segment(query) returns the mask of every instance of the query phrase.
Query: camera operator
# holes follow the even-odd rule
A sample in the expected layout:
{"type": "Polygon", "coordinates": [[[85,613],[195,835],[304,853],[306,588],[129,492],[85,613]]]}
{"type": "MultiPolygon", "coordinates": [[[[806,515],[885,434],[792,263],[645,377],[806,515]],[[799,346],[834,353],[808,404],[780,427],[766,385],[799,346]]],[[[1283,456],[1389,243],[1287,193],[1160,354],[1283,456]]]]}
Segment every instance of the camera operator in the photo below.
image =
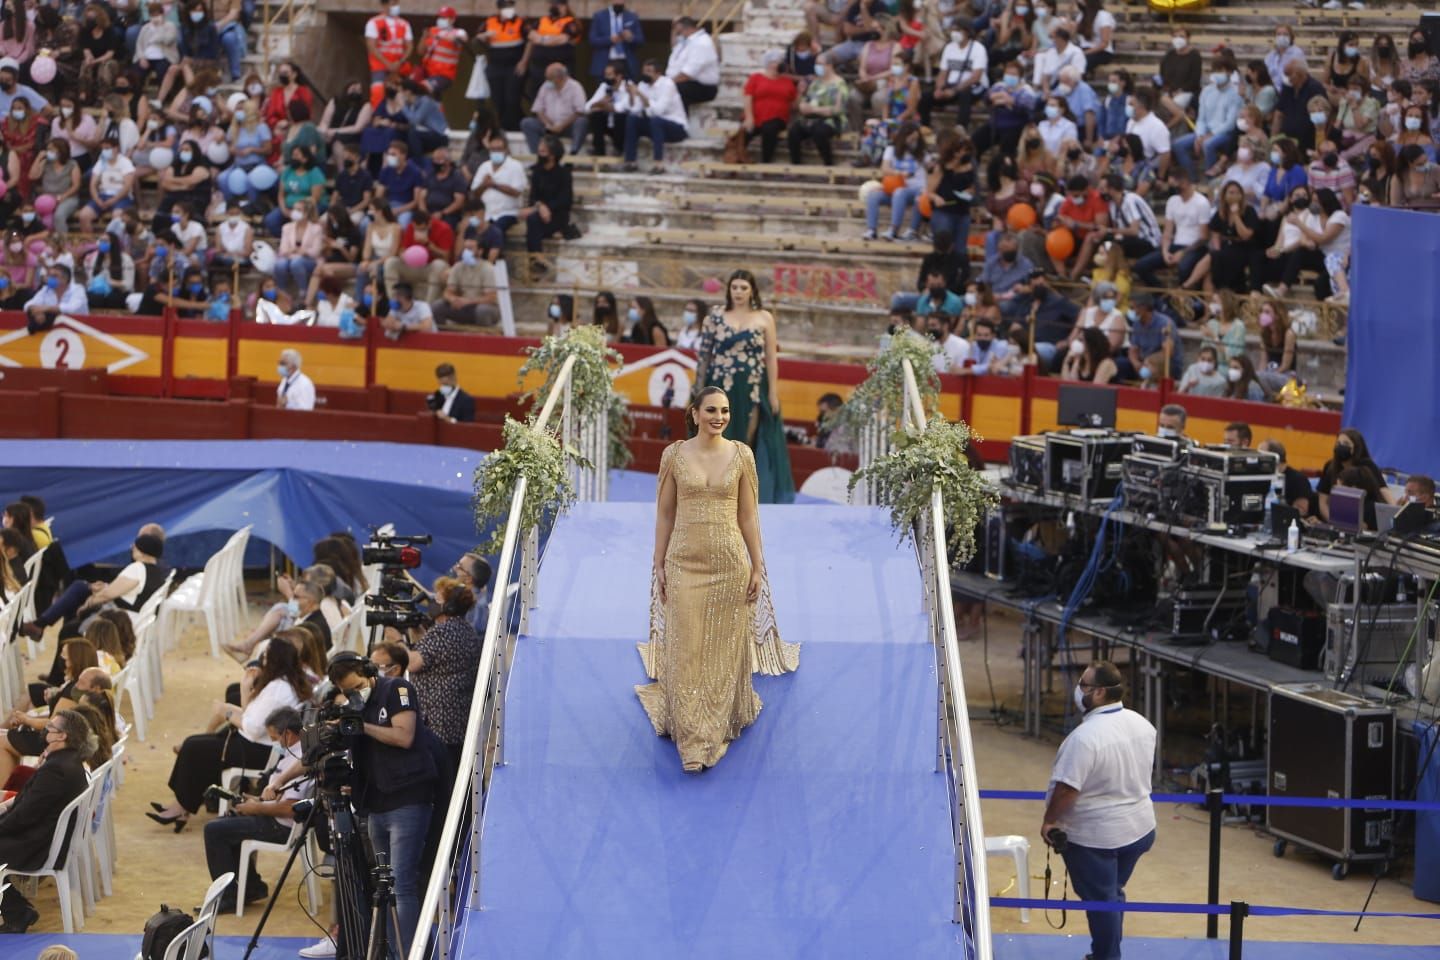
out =
{"type": "Polygon", "coordinates": [[[408,668],[410,656],[410,650],[402,643],[386,641],[375,646],[370,653],[370,659],[376,666],[380,677],[400,678],[404,676],[408,668]]]}
{"type": "MultiPolygon", "coordinates": [[[[1154,844],[1156,822],[1150,796],[1152,771],[1156,746],[1156,730],[1143,716],[1123,706],[1124,678],[1114,664],[1099,660],[1084,671],[1073,693],[1084,720],[1062,741],[1052,770],[1049,794],[1042,824],[1042,838],[1061,852],[1077,896],[1086,901],[1123,902],[1123,890],[1140,857],[1154,844]]],[[[1122,913],[1087,912],[1094,960],[1117,960],[1121,955],[1122,913]]]]}
{"type": "Polygon", "coordinates": [[[435,603],[439,606],[432,615],[434,624],[413,646],[408,655],[408,668],[415,686],[426,723],[444,745],[449,755],[452,769],[457,769],[475,689],[483,639],[465,617],[476,603],[473,592],[456,578],[442,577],[434,582],[435,603]]]}
{"type": "Polygon", "coordinates": [[[402,678],[379,677],[375,664],[354,652],[345,651],[332,656],[326,674],[338,692],[362,703],[363,736],[356,749],[356,766],[361,786],[355,797],[356,811],[365,817],[374,854],[388,854],[394,877],[395,906],[400,930],[391,930],[391,956],[405,956],[418,923],[421,862],[445,753],[423,724],[414,684],[402,678]]]}
{"type": "MultiPolygon", "coordinates": [[[[248,798],[231,806],[231,815],[209,821],[204,827],[204,843],[206,859],[212,880],[228,872],[249,869],[249,879],[246,886],[246,904],[263,900],[269,896],[268,887],[259,876],[253,856],[245,866],[239,863],[240,848],[244,841],[253,840],[270,843],[286,842],[294,823],[290,810],[305,791],[302,785],[292,784],[274,792],[275,799],[267,800],[248,798]]],[[[265,722],[266,733],[282,751],[269,781],[275,785],[300,766],[300,734],[303,724],[302,714],[292,707],[282,707],[270,713],[265,722]]],[[[222,895],[219,908],[222,913],[235,909],[237,889],[233,884],[222,895]]]]}

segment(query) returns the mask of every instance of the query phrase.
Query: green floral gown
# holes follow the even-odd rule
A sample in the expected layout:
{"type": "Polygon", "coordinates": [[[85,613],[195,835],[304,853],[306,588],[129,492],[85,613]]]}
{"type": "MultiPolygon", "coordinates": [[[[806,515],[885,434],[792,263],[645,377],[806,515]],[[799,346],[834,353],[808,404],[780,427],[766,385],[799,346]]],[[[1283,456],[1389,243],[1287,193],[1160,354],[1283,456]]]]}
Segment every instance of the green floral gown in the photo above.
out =
{"type": "Polygon", "coordinates": [[[792,503],[796,497],[782,420],[770,409],[768,376],[766,371],[764,333],[757,329],[739,330],[725,320],[723,308],[716,306],[704,321],[699,352],[703,379],[695,385],[697,390],[713,385],[725,390],[731,406],[731,419],[724,435],[729,439],[749,445],[754,453],[759,483],[759,503],[792,503]]]}

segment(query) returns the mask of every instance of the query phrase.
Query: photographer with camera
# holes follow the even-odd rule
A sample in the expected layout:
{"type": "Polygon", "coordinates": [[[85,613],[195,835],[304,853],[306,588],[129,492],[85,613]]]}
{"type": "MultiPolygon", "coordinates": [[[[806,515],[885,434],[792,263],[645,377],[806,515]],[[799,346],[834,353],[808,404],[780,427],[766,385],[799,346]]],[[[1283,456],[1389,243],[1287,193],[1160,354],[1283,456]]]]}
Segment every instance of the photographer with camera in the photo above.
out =
{"type": "Polygon", "coordinates": [[[422,721],[416,689],[409,680],[379,676],[375,663],[356,653],[345,650],[332,656],[326,673],[338,697],[348,698],[351,710],[358,708],[362,736],[354,748],[359,785],[355,795],[355,810],[365,817],[374,855],[388,854],[394,877],[394,897],[399,930],[390,929],[391,956],[405,956],[419,919],[420,867],[445,753],[422,721]]]}
{"type": "MultiPolygon", "coordinates": [[[[1150,794],[1156,743],[1156,729],[1141,715],[1123,706],[1124,678],[1111,662],[1097,661],[1084,671],[1074,691],[1075,704],[1084,718],[1062,743],[1053,766],[1042,828],[1044,841],[1062,855],[1077,896],[1086,901],[1122,902],[1125,886],[1141,856],[1154,845],[1156,822],[1150,794]]],[[[1086,912],[1092,940],[1090,960],[1119,960],[1123,913],[1086,912]]]]}
{"type": "MultiPolygon", "coordinates": [[[[246,886],[246,904],[266,899],[270,891],[259,875],[253,857],[246,866],[239,863],[241,844],[248,840],[275,843],[285,842],[293,827],[292,808],[305,791],[302,785],[291,784],[276,792],[275,799],[269,801],[253,798],[244,798],[232,803],[229,816],[209,821],[204,828],[205,856],[212,880],[226,873],[248,868],[249,876],[246,886]]],[[[273,711],[265,720],[266,733],[280,750],[280,757],[269,779],[270,784],[277,783],[300,765],[300,737],[303,721],[300,711],[292,707],[282,707],[273,711]]],[[[219,910],[223,913],[235,910],[237,889],[233,885],[222,894],[219,910]]],[[[206,795],[224,793],[212,786],[206,795]]]]}
{"type": "Polygon", "coordinates": [[[473,696],[483,640],[466,618],[476,601],[473,592],[456,578],[442,577],[434,582],[433,624],[409,650],[408,669],[416,688],[426,723],[445,746],[452,768],[458,768],[473,696]]]}

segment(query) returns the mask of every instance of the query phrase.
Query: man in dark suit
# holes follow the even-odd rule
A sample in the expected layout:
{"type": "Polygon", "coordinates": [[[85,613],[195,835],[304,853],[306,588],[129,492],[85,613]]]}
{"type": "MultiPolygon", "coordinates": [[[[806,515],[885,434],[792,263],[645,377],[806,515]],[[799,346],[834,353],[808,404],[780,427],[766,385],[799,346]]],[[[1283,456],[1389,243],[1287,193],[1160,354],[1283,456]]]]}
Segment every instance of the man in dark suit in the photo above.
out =
{"type": "Polygon", "coordinates": [[[332,642],[331,631],[321,609],[321,604],[324,598],[324,592],[318,585],[306,580],[301,580],[294,585],[293,597],[299,608],[299,614],[296,623],[311,623],[320,630],[327,650],[332,642]]]}
{"type": "Polygon", "coordinates": [[[603,75],[605,65],[612,60],[623,60],[627,69],[627,76],[639,77],[640,66],[639,51],[644,42],[643,28],[638,15],[625,9],[624,2],[612,2],[609,6],[595,13],[590,26],[591,65],[590,74],[594,79],[603,75]]]}
{"type": "MultiPolygon", "coordinates": [[[[45,863],[61,813],[65,807],[85,790],[88,782],[83,763],[96,749],[96,739],[83,716],[72,710],[61,710],[51,717],[44,729],[46,746],[41,764],[14,799],[5,804],[0,812],[0,862],[16,870],[34,869],[45,863]]],[[[39,913],[12,883],[0,899],[1,933],[25,933],[39,918],[39,913]]]]}
{"type": "Polygon", "coordinates": [[[451,363],[443,363],[436,367],[437,390],[426,399],[427,406],[437,417],[453,422],[467,423],[475,421],[475,402],[473,397],[459,388],[455,368],[451,363]]]}

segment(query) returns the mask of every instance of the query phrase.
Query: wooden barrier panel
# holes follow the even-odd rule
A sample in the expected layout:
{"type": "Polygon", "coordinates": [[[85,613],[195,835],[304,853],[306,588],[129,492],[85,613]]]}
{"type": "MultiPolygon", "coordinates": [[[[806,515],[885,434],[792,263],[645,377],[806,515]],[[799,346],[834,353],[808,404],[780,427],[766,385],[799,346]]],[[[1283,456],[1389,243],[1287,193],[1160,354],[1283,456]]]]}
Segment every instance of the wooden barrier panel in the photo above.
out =
{"type": "MultiPolygon", "coordinates": [[[[0,313],[0,373],[0,392],[51,383],[69,395],[89,391],[134,397],[252,401],[249,423],[242,429],[233,422],[234,413],[186,412],[194,424],[176,424],[166,436],[203,436],[332,437],[493,447],[492,434],[439,431],[425,412],[424,396],[435,389],[434,368],[442,362],[454,365],[462,388],[476,397],[481,420],[498,426],[506,413],[520,417],[518,372],[532,339],[448,333],[411,334],[389,341],[373,323],[362,338],[342,340],[336,329],[105,315],[59,319],[52,329],[28,335],[21,313],[0,313]],[[273,409],[279,353],[288,348],[301,352],[304,371],[317,383],[318,408],[314,415],[288,415],[273,409]]],[[[1271,436],[1285,442],[1292,466],[1315,471],[1325,463],[1341,422],[1338,413],[1229,400],[1175,395],[1167,382],[1155,389],[1117,387],[1117,428],[1151,432],[1161,405],[1179,401],[1191,414],[1190,435],[1203,442],[1219,442],[1226,423],[1248,421],[1257,441],[1271,436]]],[[[1027,372],[1021,377],[942,376],[941,413],[966,420],[984,440],[980,448],[987,460],[1004,459],[1011,437],[1055,428],[1058,380],[1027,372]]],[[[641,437],[662,440],[666,423],[671,437],[683,435],[683,419],[678,419],[694,380],[695,356],[689,351],[624,344],[616,388],[631,401],[641,437]]],[[[845,397],[866,375],[862,365],[782,358],[779,363],[781,408],[789,423],[811,423],[819,398],[830,392],[845,397]]],[[[115,406],[109,410],[57,402],[60,436],[162,436],[144,407],[115,406]],[[65,415],[80,417],[73,435],[65,415]]],[[[538,387],[538,376],[523,386],[538,387]]]]}

